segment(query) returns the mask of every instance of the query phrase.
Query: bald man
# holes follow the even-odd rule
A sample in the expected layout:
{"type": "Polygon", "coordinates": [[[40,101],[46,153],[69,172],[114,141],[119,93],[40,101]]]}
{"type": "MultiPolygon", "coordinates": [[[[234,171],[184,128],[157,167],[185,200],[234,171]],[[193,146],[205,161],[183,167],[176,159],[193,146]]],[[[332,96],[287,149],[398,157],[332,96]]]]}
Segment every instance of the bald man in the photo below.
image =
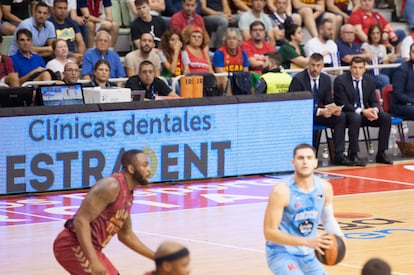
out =
{"type": "Polygon", "coordinates": [[[156,265],[155,271],[145,273],[144,275],[190,275],[190,258],[188,249],[182,245],[176,242],[166,241],[160,244],[155,254],[154,260],[156,265]]]}

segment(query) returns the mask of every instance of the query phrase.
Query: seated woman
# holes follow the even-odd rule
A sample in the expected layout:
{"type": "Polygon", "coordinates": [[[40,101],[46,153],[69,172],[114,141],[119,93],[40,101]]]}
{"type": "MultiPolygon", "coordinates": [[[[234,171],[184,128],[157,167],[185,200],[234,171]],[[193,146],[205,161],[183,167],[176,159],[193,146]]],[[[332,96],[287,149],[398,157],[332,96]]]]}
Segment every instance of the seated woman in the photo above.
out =
{"type": "Polygon", "coordinates": [[[117,86],[115,85],[114,85],[109,82],[110,74],[110,65],[108,61],[106,60],[101,60],[97,61],[94,67],[93,79],[92,80],[91,85],[94,87],[108,87],[117,86]]]}
{"type": "Polygon", "coordinates": [[[196,25],[189,25],[183,29],[183,37],[185,48],[183,55],[184,71],[188,71],[190,73],[214,73],[210,59],[208,46],[210,40],[208,34],[200,27],[196,25]]]}
{"type": "MultiPolygon", "coordinates": [[[[394,54],[387,54],[387,49],[383,43],[382,36],[383,32],[379,24],[374,24],[376,25],[371,25],[368,31],[368,42],[364,42],[361,46],[361,50],[371,56],[371,62],[373,65],[378,64],[385,64],[394,63],[398,61],[398,56],[394,54]]],[[[393,71],[392,69],[387,69],[381,70],[375,67],[372,71],[376,81],[376,88],[381,90],[385,86],[390,84],[390,77],[393,71]]]]}
{"type": "Polygon", "coordinates": [[[183,55],[182,51],[183,47],[182,36],[177,30],[173,29],[169,29],[162,35],[159,47],[159,55],[162,66],[161,76],[167,77],[169,78],[178,76],[184,74],[189,73],[184,70],[182,57],[183,55]]]}
{"type": "MultiPolygon", "coordinates": [[[[223,41],[224,45],[215,52],[213,58],[213,66],[216,73],[233,72],[247,72],[249,68],[249,63],[247,55],[245,51],[240,48],[240,45],[242,40],[241,31],[237,28],[228,28],[224,34],[223,41]]],[[[221,90],[226,90],[227,82],[228,81],[227,77],[218,77],[218,84],[221,90]]],[[[227,95],[232,95],[232,92],[229,86],[227,90],[227,95]]]]}
{"type": "MultiPolygon", "coordinates": [[[[159,51],[158,51],[162,68],[161,72],[161,76],[166,77],[169,85],[173,84],[171,78],[181,75],[189,73],[189,71],[184,71],[183,56],[183,40],[180,32],[174,29],[169,28],[162,36],[159,46],[159,51]]],[[[177,83],[175,90],[176,94],[180,94],[180,85],[177,83]]],[[[188,66],[186,69],[188,70],[188,66]]]]}
{"type": "Polygon", "coordinates": [[[56,74],[60,74],[60,79],[63,79],[63,74],[65,65],[70,62],[74,62],[73,60],[69,59],[68,60],[69,52],[68,46],[66,41],[62,39],[57,39],[52,42],[52,47],[55,58],[50,60],[46,65],[46,68],[51,70],[52,71],[56,74]]]}
{"type": "Polygon", "coordinates": [[[302,44],[304,36],[302,29],[299,25],[293,24],[289,24],[285,26],[285,37],[288,43],[285,43],[280,47],[279,52],[282,57],[282,66],[286,69],[301,69],[306,67],[308,63],[309,59],[305,56],[305,52],[302,44]]]}

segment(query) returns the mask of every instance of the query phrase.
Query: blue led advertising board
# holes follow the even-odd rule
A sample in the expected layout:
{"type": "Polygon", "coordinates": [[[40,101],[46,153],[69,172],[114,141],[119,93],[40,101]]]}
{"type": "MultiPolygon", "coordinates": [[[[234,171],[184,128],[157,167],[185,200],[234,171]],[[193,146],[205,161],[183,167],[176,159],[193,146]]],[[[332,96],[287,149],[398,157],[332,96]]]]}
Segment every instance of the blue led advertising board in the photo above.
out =
{"type": "Polygon", "coordinates": [[[292,150],[298,143],[312,143],[312,99],[263,102],[135,110],[10,117],[0,117],[1,136],[0,169],[0,194],[6,194],[74,189],[90,187],[99,179],[120,170],[120,159],[123,151],[133,149],[141,149],[145,151],[150,160],[152,169],[152,182],[162,182],[232,176],[287,171],[291,171],[292,150]]]}

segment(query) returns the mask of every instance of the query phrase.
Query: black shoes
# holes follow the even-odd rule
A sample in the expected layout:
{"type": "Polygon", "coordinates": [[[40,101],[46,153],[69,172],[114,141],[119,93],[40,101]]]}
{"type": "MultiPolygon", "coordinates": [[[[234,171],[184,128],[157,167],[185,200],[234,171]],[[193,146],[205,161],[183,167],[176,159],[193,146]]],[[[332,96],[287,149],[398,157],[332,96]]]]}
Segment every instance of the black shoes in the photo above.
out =
{"type": "Polygon", "coordinates": [[[348,166],[355,166],[355,163],[352,161],[344,157],[340,158],[335,158],[334,163],[335,165],[348,166]]]}
{"type": "MultiPolygon", "coordinates": [[[[340,156],[336,156],[334,162],[335,165],[346,166],[366,166],[367,162],[359,158],[357,154],[353,154],[348,158],[350,159],[340,156]]],[[[384,153],[386,152],[381,152],[376,155],[376,161],[377,163],[388,164],[393,164],[393,161],[384,153]]]]}
{"type": "Polygon", "coordinates": [[[376,157],[376,162],[378,163],[389,164],[393,164],[393,161],[389,159],[389,157],[384,153],[386,152],[380,152],[382,153],[378,153],[376,157]]]}
{"type": "Polygon", "coordinates": [[[350,158],[351,161],[355,163],[353,164],[356,166],[366,166],[367,164],[366,162],[358,157],[358,155],[354,154],[356,155],[351,155],[350,158]]]}

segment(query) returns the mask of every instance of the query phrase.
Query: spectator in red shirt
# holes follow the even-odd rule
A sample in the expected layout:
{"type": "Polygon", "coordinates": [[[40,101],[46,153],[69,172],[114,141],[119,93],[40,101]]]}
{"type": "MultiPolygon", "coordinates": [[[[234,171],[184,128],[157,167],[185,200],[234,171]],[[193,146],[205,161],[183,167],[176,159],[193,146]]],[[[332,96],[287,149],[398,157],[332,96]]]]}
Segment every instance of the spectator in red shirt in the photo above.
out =
{"type": "Polygon", "coordinates": [[[208,50],[209,40],[208,33],[198,26],[190,25],[183,29],[184,50],[183,55],[184,70],[193,73],[214,73],[209,54],[208,50]]]}
{"type": "Polygon", "coordinates": [[[251,38],[242,42],[241,48],[246,52],[250,66],[250,70],[258,74],[261,74],[261,69],[263,65],[264,61],[264,54],[270,52],[275,52],[275,47],[270,43],[265,41],[265,28],[264,24],[260,21],[255,21],[250,24],[250,34],[251,38]]]}
{"type": "Polygon", "coordinates": [[[171,17],[170,26],[172,28],[177,30],[181,32],[187,25],[194,24],[199,26],[204,30],[205,30],[205,26],[203,18],[198,13],[197,15],[196,10],[198,5],[196,0],[182,0],[182,10],[176,13],[171,17]]]}
{"type": "Polygon", "coordinates": [[[348,23],[353,25],[356,33],[356,37],[355,41],[358,43],[369,41],[367,37],[369,27],[372,25],[378,24],[381,26],[383,33],[383,40],[385,45],[390,44],[394,46],[399,45],[407,34],[402,30],[398,30],[394,31],[389,23],[382,15],[382,14],[373,10],[374,6],[374,0],[361,0],[361,6],[357,9],[352,12],[349,18],[348,23]]]}

